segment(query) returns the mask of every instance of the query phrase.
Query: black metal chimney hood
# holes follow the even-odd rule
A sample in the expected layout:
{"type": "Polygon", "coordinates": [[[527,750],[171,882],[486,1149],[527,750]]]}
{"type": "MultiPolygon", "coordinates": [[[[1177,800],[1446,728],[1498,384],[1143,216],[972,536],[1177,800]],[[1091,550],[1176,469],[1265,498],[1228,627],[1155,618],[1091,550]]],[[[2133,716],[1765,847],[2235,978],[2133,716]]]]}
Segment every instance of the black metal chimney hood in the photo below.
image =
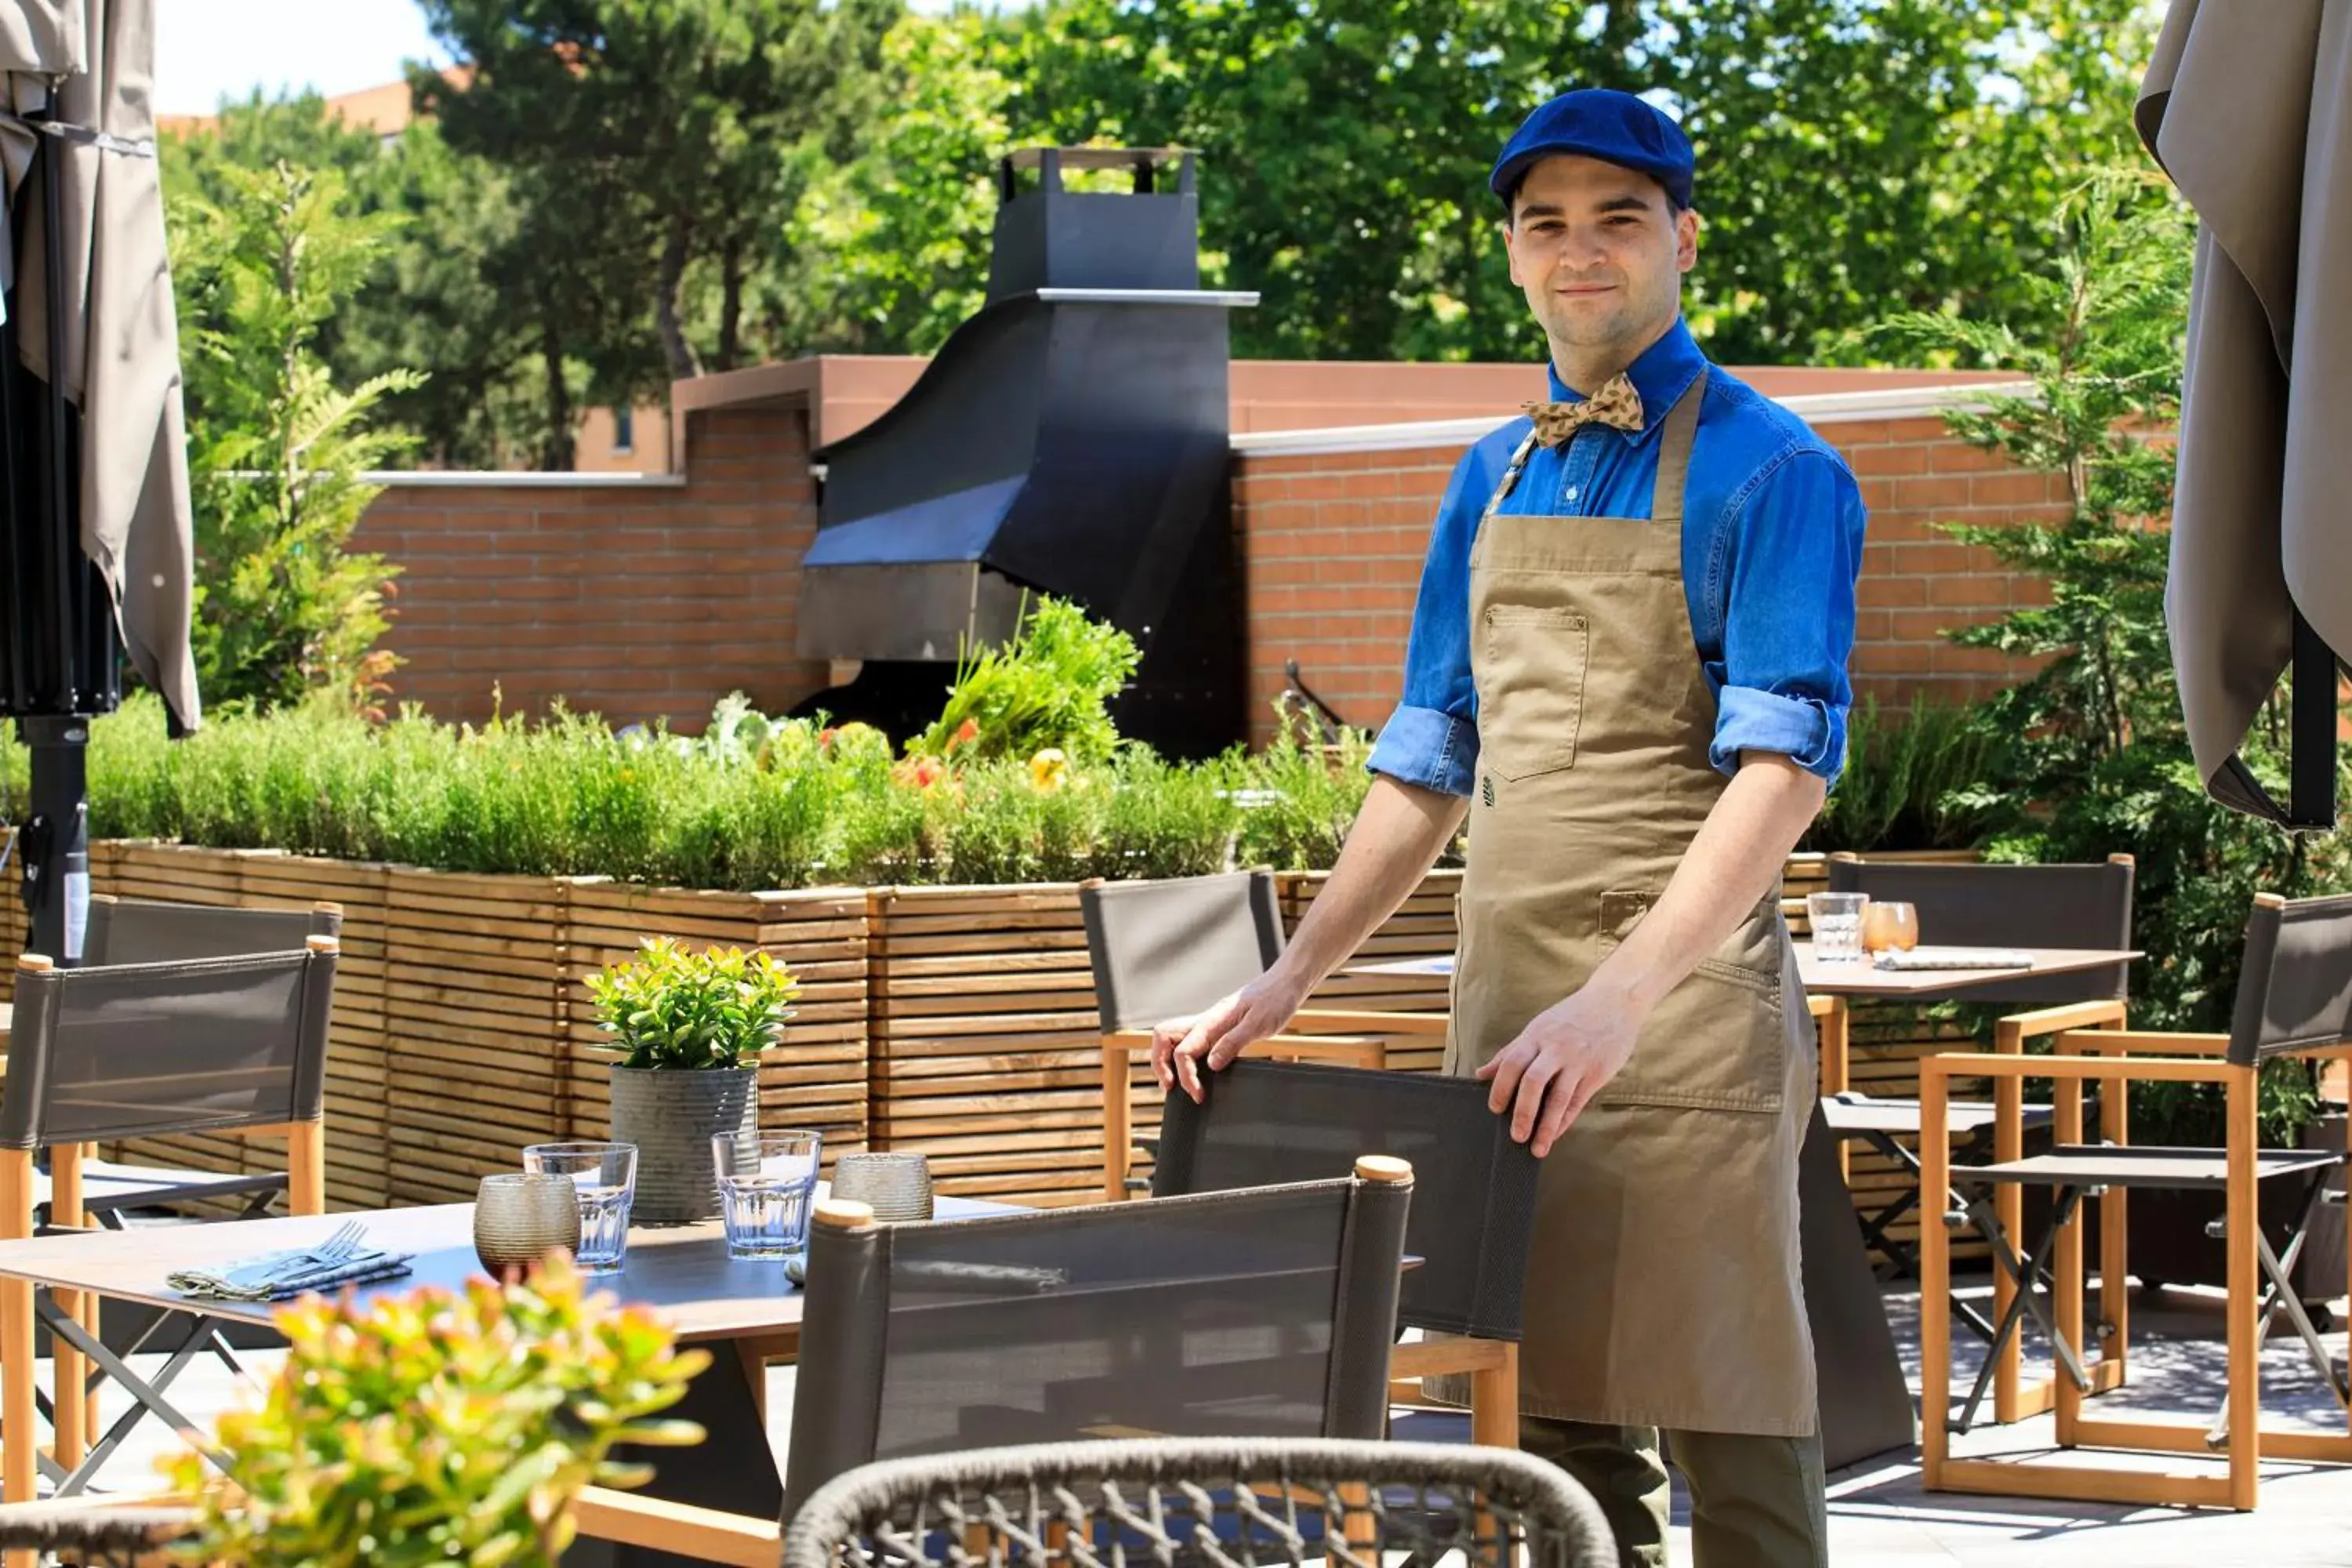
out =
{"type": "Polygon", "coordinates": [[[1201,289],[1198,276],[1198,202],[1192,153],[1167,150],[1030,148],[1003,158],[987,303],[959,328],[907,395],[873,424],[814,454],[824,469],[819,530],[803,564],[796,648],[803,657],[863,663],[858,678],[803,705],[904,732],[934,718],[956,658],[1012,632],[1024,592],[1067,597],[1137,637],[1144,663],[1117,712],[1123,731],[1174,755],[1202,755],[1239,740],[1244,731],[1241,585],[1230,526],[1227,312],[1256,296],[1201,289]],[[1061,175],[1076,168],[1132,171],[1131,195],[1067,191],[1061,175]],[[1154,188],[1167,162],[1178,166],[1172,192],[1154,188]],[[1036,185],[1020,191],[1018,175],[1034,168],[1036,185]]]}

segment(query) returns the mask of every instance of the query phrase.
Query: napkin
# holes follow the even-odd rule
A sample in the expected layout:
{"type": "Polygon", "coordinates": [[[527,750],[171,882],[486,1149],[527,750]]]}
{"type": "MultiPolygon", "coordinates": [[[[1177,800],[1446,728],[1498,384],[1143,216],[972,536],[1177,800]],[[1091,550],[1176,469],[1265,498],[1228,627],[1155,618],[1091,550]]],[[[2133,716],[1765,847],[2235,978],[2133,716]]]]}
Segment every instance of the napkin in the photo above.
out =
{"type": "Polygon", "coordinates": [[[2033,962],[2030,953],[2017,950],[1987,947],[1923,946],[1909,950],[1891,949],[1878,951],[1874,959],[1876,967],[1891,970],[2031,969],[2033,962]]]}
{"type": "Polygon", "coordinates": [[[166,1285],[179,1293],[194,1298],[232,1301],[278,1301],[338,1286],[395,1278],[408,1274],[413,1256],[364,1247],[327,1264],[305,1251],[278,1251],[218,1268],[189,1268],[167,1275],[166,1285]]]}

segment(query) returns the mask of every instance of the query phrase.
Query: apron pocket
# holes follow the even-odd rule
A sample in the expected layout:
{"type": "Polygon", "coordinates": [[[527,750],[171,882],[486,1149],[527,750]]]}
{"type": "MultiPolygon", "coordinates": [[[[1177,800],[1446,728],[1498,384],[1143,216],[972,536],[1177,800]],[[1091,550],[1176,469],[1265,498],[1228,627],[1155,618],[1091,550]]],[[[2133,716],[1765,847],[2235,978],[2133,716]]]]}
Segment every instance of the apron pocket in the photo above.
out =
{"type": "MultiPolygon", "coordinates": [[[[1789,1048],[1777,900],[1769,900],[1667,995],[1647,1022],[1626,1068],[1595,1098],[1597,1103],[1776,1113],[1783,1109],[1789,1048]]],[[[1604,952],[1614,948],[1655,899],[1644,890],[1624,889],[1601,895],[1599,943],[1604,952]]]]}
{"type": "Polygon", "coordinates": [[[1520,605],[1488,605],[1479,629],[1481,646],[1474,661],[1482,765],[1511,781],[1570,768],[1574,763],[1589,655],[1589,618],[1563,608],[1520,605]]]}

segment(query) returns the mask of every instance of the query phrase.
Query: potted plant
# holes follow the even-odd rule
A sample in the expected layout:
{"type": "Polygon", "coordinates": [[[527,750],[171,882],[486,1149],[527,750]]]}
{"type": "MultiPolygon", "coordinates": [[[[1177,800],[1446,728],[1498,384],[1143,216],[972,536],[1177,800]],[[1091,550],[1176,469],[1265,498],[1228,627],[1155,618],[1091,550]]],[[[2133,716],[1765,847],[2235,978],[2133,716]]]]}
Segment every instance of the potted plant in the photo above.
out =
{"type": "Polygon", "coordinates": [[[600,1027],[612,1035],[624,1058],[611,1068],[611,1133],[638,1149],[634,1218],[650,1224],[687,1224],[717,1213],[718,1196],[710,1139],[719,1133],[752,1134],[758,1127],[757,1055],[777,1044],[799,987],[791,972],[767,952],[730,948],[691,951],[672,938],[649,939],[635,958],[608,967],[588,980],[600,1027]]]}
{"type": "Polygon", "coordinates": [[[572,1510],[583,1487],[640,1485],[649,1471],[614,1460],[615,1446],[673,1447],[700,1443],[703,1429],[689,1422],[656,1419],[709,1360],[705,1351],[675,1349],[672,1332],[644,1311],[585,1294],[580,1274],[558,1255],[526,1285],[501,1287],[478,1279],[461,1296],[431,1288],[368,1304],[309,1298],[276,1314],[289,1353],[259,1407],[223,1415],[216,1441],[234,1487],[219,1486],[210,1460],[191,1449],[166,1462],[173,1484],[195,1501],[183,1560],[249,1568],[337,1563],[458,1563],[552,1568],[574,1536],[572,1510]]]}

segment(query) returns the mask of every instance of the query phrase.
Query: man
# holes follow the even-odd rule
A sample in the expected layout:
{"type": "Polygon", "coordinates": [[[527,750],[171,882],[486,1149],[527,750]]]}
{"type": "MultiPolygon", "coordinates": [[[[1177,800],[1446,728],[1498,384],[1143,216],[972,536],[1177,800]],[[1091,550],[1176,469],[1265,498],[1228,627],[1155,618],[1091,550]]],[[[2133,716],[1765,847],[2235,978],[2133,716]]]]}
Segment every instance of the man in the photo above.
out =
{"type": "Polygon", "coordinates": [[[1188,1091],[1286,1019],[1398,905],[1468,816],[1448,1068],[1488,1080],[1493,1108],[1543,1162],[1522,1348],[1523,1443],[1577,1475],[1607,1510],[1628,1563],[1664,1563],[1669,1495],[1659,1430],[1690,1484],[1696,1558],[1713,1566],[1825,1563],[1822,1460],[1798,1252],[1797,1153],[1816,1089],[1813,1039],[1778,900],[1780,873],[1842,761],[1864,511],[1851,471],[1801,422],[1706,361],[1679,317],[1680,278],[1696,261],[1691,145],[1673,121],[1629,94],[1586,89],[1548,102],[1523,124],[1493,167],[1511,269],[1549,342],[1553,401],[1478,443],[1457,466],[1433,531],[1407,655],[1403,700],[1373,749],[1371,789],[1328,885],[1273,970],[1242,992],[1154,1039],[1155,1070],[1188,1091]]]}

